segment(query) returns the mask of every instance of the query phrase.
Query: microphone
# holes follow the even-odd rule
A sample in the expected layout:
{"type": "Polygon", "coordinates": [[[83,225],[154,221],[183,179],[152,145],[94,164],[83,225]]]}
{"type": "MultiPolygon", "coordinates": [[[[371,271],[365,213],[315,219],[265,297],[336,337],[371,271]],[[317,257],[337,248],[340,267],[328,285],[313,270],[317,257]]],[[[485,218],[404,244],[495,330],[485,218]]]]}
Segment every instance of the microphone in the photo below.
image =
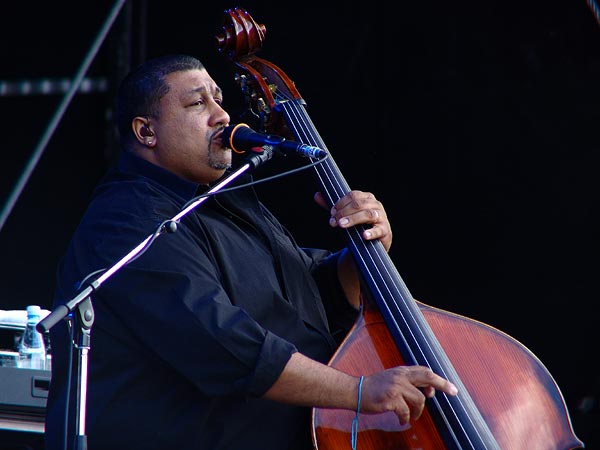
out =
{"type": "Polygon", "coordinates": [[[315,158],[319,159],[325,157],[327,153],[320,148],[287,140],[282,136],[262,134],[253,130],[245,123],[236,124],[225,127],[221,136],[222,142],[232,149],[235,153],[242,154],[251,151],[256,147],[262,147],[269,146],[280,151],[285,155],[289,153],[295,153],[303,157],[315,158]]]}

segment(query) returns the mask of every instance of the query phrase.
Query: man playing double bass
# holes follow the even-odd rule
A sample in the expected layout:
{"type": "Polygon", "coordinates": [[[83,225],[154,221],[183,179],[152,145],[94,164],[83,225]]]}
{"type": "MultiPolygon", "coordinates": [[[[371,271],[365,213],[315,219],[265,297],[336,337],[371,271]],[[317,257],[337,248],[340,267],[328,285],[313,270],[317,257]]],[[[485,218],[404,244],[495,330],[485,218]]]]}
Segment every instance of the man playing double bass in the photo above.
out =
{"type": "MultiPolygon", "coordinates": [[[[439,390],[453,397],[457,392],[456,386],[422,366],[401,366],[358,377],[326,365],[355,320],[360,306],[359,285],[353,261],[346,249],[332,251],[300,247],[276,217],[262,204],[250,186],[212,196],[178,223],[176,232],[158,238],[144,253],[113,276],[92,295],[95,317],[90,355],[85,425],[89,450],[240,449],[282,450],[311,449],[310,407],[346,409],[358,415],[393,411],[401,424],[420,418],[426,399],[439,390]]],[[[187,55],[169,55],[148,61],[124,78],[117,95],[116,119],[123,149],[117,163],[100,182],[59,266],[54,308],[77,295],[76,286],[90,274],[109,267],[138,244],[164,220],[176,215],[187,202],[211,188],[237,165],[220,135],[231,119],[223,107],[223,92],[198,60],[187,55]]],[[[74,449],[76,412],[74,397],[75,377],[70,376],[71,336],[67,321],[50,329],[53,354],[52,379],[47,407],[46,434],[47,450],[74,449]]],[[[330,226],[344,229],[365,224],[364,241],[379,240],[388,251],[393,237],[384,208],[372,193],[353,190],[336,202],[326,218],[330,226]]],[[[239,186],[253,181],[248,174],[235,181],[239,186]]],[[[322,195],[316,194],[315,201],[325,207],[322,195]]]]}

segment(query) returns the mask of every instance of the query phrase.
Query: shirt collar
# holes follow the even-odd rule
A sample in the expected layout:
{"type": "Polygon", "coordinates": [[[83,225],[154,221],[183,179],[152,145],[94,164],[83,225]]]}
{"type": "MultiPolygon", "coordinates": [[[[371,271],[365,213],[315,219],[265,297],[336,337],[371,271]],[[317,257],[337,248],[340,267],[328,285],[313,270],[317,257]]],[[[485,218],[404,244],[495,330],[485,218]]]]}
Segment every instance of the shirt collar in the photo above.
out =
{"type": "Polygon", "coordinates": [[[168,188],[184,198],[190,198],[196,195],[198,191],[206,190],[206,186],[201,185],[197,183],[186,180],[163,168],[147,161],[130,151],[122,151],[119,157],[118,164],[118,169],[125,172],[132,172],[141,175],[154,181],[168,188]]]}

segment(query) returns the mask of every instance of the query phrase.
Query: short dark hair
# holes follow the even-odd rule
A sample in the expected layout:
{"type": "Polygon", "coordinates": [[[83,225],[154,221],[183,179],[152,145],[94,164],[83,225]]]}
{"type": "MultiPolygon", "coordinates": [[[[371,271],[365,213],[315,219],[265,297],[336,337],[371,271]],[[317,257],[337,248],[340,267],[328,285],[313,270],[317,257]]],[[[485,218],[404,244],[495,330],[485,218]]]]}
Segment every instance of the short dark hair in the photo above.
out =
{"type": "Polygon", "coordinates": [[[204,68],[203,64],[197,59],[191,56],[175,54],[158,57],[147,61],[129,73],[121,82],[118,88],[115,107],[116,123],[122,145],[126,144],[133,136],[131,125],[133,118],[139,116],[150,116],[158,118],[160,114],[159,101],[169,90],[169,86],[164,79],[167,75],[174,72],[200,69],[204,68]]]}

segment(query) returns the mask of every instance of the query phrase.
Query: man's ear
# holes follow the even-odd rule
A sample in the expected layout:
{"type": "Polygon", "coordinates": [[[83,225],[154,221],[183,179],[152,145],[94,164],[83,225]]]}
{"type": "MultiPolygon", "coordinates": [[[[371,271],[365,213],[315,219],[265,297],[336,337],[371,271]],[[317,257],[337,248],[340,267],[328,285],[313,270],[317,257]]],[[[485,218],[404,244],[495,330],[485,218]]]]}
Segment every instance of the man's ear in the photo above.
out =
{"type": "Polygon", "coordinates": [[[152,146],[155,142],[155,135],[153,131],[148,117],[142,117],[138,116],[133,119],[132,124],[132,129],[138,141],[142,144],[148,146],[152,146]]]}

